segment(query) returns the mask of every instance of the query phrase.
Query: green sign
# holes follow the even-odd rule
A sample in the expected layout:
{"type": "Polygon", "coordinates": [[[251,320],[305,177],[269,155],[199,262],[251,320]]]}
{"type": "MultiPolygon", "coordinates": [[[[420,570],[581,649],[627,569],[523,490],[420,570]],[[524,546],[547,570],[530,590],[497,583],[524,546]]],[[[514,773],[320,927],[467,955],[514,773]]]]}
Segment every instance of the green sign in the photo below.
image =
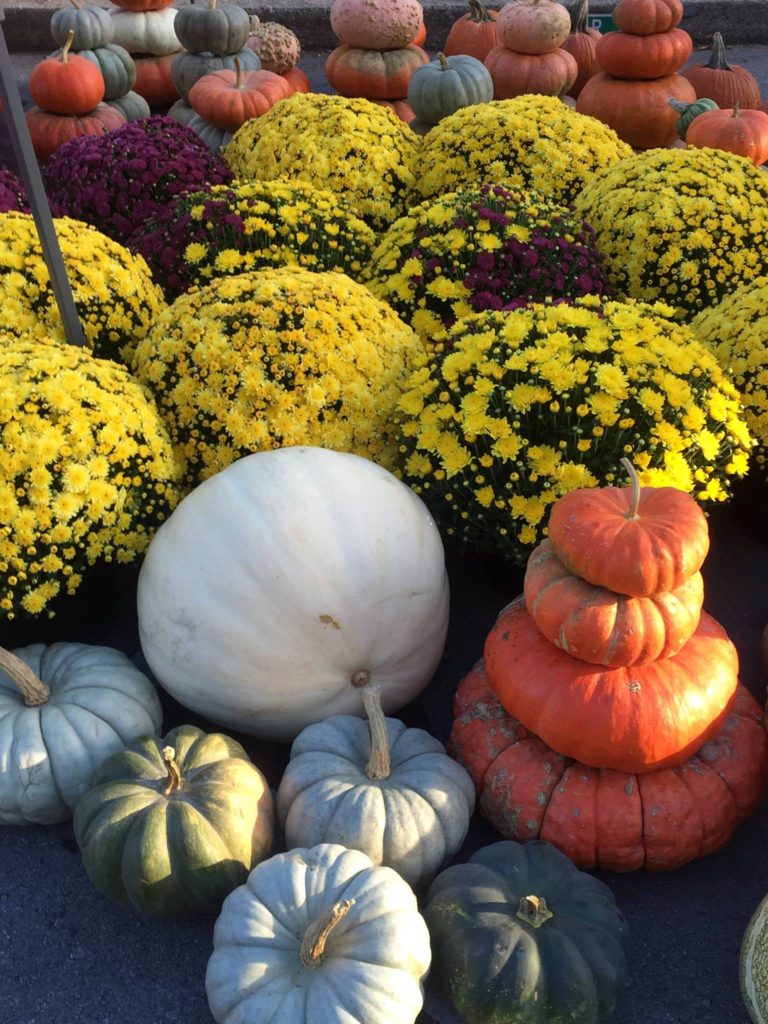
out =
{"type": "Polygon", "coordinates": [[[612,19],[612,15],[608,13],[602,14],[589,14],[587,17],[587,27],[596,29],[604,34],[613,31],[617,31],[617,27],[612,19]]]}

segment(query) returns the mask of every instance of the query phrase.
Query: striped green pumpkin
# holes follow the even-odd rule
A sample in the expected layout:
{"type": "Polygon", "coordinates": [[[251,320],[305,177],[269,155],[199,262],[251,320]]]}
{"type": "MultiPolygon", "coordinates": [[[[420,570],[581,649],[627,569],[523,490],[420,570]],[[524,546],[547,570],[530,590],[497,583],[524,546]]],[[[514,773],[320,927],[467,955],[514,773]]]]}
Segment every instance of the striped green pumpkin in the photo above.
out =
{"type": "Polygon", "coordinates": [[[742,997],[754,1024],[768,1024],[768,895],[761,902],[747,925],[740,952],[739,974],[742,997]]]}

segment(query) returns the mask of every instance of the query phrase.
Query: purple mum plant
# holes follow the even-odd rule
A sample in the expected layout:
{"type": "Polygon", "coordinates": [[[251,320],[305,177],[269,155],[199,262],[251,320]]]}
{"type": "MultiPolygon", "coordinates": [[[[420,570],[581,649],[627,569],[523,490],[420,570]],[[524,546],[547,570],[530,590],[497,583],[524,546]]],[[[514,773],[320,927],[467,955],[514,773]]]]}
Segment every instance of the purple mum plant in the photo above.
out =
{"type": "Polygon", "coordinates": [[[26,190],[22,182],[16,174],[4,167],[0,167],[0,212],[12,211],[29,213],[29,208],[26,190]]]}
{"type": "Polygon", "coordinates": [[[96,136],[86,136],[72,140],[59,148],[48,163],[45,173],[46,185],[50,200],[63,214],[89,223],[121,243],[125,243],[138,224],[154,214],[178,194],[210,184],[229,183],[232,179],[232,173],[221,158],[212,152],[191,129],[166,116],[152,116],[131,122],[118,129],[96,136]]]}

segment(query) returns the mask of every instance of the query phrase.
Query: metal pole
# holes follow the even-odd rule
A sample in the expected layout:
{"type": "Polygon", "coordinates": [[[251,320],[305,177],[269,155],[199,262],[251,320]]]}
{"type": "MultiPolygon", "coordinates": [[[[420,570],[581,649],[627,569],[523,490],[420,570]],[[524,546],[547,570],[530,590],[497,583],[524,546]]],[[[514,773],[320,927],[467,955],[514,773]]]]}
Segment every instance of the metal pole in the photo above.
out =
{"type": "Polygon", "coordinates": [[[67,341],[73,344],[86,346],[86,341],[75,304],[44,187],[15,80],[2,26],[4,12],[0,8],[0,95],[19,172],[28,193],[29,203],[37,228],[52,287],[63,325],[67,341]]]}

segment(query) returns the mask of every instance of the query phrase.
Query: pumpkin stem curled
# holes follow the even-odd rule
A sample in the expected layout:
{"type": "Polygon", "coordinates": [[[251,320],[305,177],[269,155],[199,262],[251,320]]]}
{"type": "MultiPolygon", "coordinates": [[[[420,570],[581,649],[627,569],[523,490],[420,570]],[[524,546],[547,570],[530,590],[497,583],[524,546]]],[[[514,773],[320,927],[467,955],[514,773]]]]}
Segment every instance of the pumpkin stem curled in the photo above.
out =
{"type": "Polygon", "coordinates": [[[300,960],[304,966],[313,969],[319,967],[323,960],[326,941],[331,931],[335,926],[349,911],[356,901],[350,898],[335,903],[318,918],[307,928],[303,937],[300,949],[300,960]]]}
{"type": "Polygon", "coordinates": [[[640,488],[639,479],[633,466],[627,458],[622,458],[620,461],[627,473],[630,479],[631,492],[629,509],[625,517],[632,520],[638,518],[638,509],[640,497],[640,488]]]}
{"type": "Polygon", "coordinates": [[[0,671],[5,672],[17,688],[23,699],[26,706],[31,707],[40,706],[48,702],[51,692],[50,688],[46,685],[26,663],[10,651],[0,647],[0,671]]]}
{"type": "Polygon", "coordinates": [[[518,908],[516,912],[516,916],[536,928],[538,928],[555,915],[549,909],[543,896],[530,895],[521,897],[518,908]]]}
{"type": "Polygon", "coordinates": [[[62,49],[61,58],[62,63],[68,63],[69,56],[69,52],[74,41],[75,35],[75,29],[69,29],[67,37],[62,49]]]}
{"type": "Polygon", "coordinates": [[[167,746],[162,749],[162,755],[168,774],[163,794],[167,796],[179,790],[181,786],[181,774],[177,763],[175,760],[176,752],[173,747],[167,746]]]}
{"type": "Polygon", "coordinates": [[[381,702],[379,689],[375,687],[363,687],[362,694],[364,707],[368,721],[371,739],[371,753],[365,769],[366,776],[372,780],[380,780],[388,778],[391,772],[391,763],[386,721],[381,702]]]}

